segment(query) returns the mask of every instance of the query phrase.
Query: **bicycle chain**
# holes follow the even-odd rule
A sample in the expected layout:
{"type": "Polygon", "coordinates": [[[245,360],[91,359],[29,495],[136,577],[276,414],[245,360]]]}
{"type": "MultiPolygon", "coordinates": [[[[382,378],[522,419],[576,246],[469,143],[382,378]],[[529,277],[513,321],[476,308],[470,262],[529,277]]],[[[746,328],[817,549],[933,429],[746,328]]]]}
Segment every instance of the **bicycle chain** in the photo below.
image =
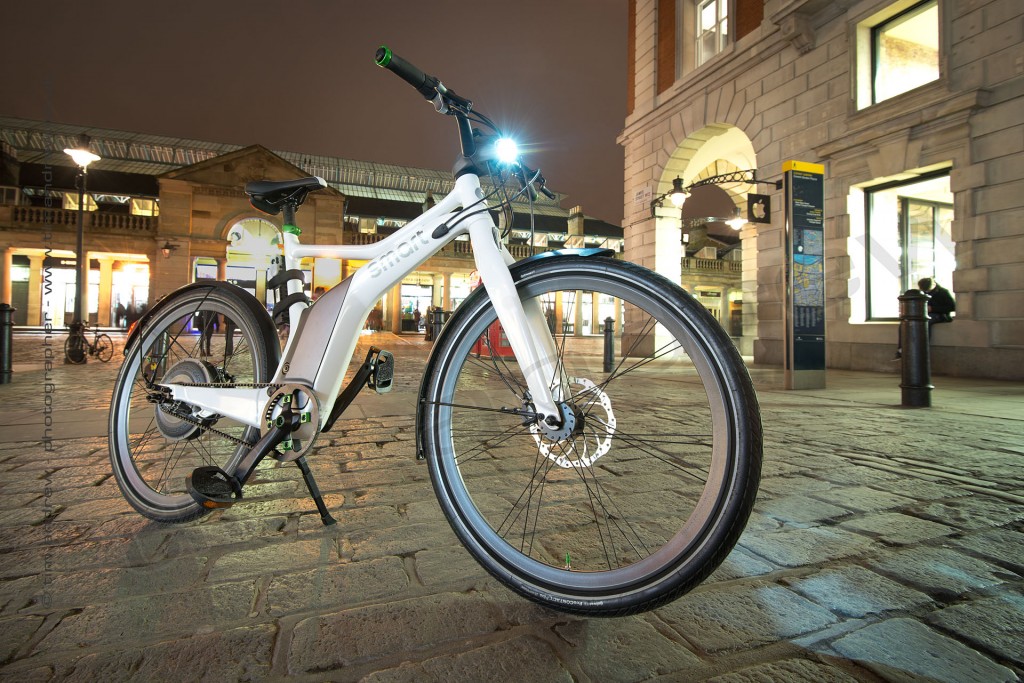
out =
{"type": "MultiPolygon", "coordinates": [[[[182,415],[165,408],[165,402],[158,402],[156,407],[165,413],[173,417],[194,425],[202,429],[204,435],[209,432],[228,440],[236,445],[251,448],[257,444],[248,442],[214,428],[189,415],[182,415]]],[[[214,388],[222,387],[239,388],[270,388],[270,396],[284,384],[255,383],[175,383],[179,386],[214,388]]]]}

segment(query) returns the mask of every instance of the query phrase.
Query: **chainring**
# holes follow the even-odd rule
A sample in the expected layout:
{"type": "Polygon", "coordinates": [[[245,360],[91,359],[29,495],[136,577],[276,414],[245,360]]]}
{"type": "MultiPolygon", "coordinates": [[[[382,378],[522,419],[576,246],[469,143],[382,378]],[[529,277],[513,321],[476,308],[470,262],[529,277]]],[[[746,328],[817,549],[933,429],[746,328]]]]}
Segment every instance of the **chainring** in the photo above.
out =
{"type": "Polygon", "coordinates": [[[287,411],[298,412],[300,419],[298,426],[278,448],[279,455],[275,456],[279,461],[286,462],[294,461],[303,456],[310,450],[320,432],[320,408],[318,400],[310,387],[298,384],[285,384],[277,387],[267,402],[261,423],[261,435],[265,435],[274,426],[282,426],[286,421],[287,411]]]}

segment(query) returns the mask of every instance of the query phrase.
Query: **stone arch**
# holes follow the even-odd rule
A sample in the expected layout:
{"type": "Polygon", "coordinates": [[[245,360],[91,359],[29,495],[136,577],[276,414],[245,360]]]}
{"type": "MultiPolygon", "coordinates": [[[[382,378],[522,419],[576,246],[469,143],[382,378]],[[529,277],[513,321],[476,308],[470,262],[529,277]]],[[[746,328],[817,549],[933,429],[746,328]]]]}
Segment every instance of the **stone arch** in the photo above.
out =
{"type": "Polygon", "coordinates": [[[223,238],[228,243],[226,247],[226,268],[230,269],[228,280],[238,280],[237,284],[254,294],[259,301],[269,304],[266,285],[272,258],[280,253],[281,236],[280,227],[263,215],[249,213],[240,215],[230,222],[223,232],[223,238]]]}
{"type": "MultiPolygon", "coordinates": [[[[684,227],[680,210],[669,206],[655,211],[655,235],[658,272],[676,281],[700,298],[703,291],[710,295],[702,301],[719,319],[736,340],[741,352],[748,355],[753,353],[753,342],[756,335],[757,251],[754,241],[756,229],[749,225],[740,231],[738,244],[742,254],[742,261],[735,261],[734,246],[721,245],[707,226],[687,225],[687,238],[692,232],[699,236],[700,253],[704,256],[713,253],[715,258],[725,260],[716,270],[696,267],[683,243],[684,227]],[[717,294],[719,302],[715,305],[712,293],[717,294]]],[[[682,178],[684,187],[714,175],[735,171],[757,170],[757,156],[752,142],[743,130],[727,123],[711,123],[691,134],[677,144],[665,164],[657,183],[656,197],[671,190],[674,178],[682,178]]],[[[757,190],[745,183],[731,183],[717,186],[728,194],[735,208],[745,217],[746,193],[757,190]]]]}
{"type": "Polygon", "coordinates": [[[724,161],[741,170],[756,169],[756,154],[752,142],[742,130],[729,124],[721,123],[712,123],[695,132],[679,143],[666,164],[658,184],[658,195],[671,189],[672,181],[675,177],[682,177],[686,185],[694,182],[705,169],[719,161],[724,161]]]}
{"type": "Polygon", "coordinates": [[[229,241],[230,234],[236,225],[247,220],[256,219],[262,220],[272,225],[280,232],[281,226],[281,222],[279,217],[273,217],[252,208],[238,210],[224,215],[217,224],[214,233],[220,240],[229,241]]]}

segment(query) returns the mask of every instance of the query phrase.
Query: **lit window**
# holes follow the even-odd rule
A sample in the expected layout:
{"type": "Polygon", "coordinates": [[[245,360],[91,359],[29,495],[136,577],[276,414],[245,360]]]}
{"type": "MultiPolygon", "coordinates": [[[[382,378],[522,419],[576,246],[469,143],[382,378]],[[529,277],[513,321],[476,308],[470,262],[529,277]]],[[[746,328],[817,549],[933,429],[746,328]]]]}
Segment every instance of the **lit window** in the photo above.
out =
{"type": "Polygon", "coordinates": [[[158,200],[154,199],[130,198],[130,211],[132,215],[145,216],[159,216],[159,204],[158,200]]]}
{"type": "Polygon", "coordinates": [[[697,6],[696,62],[698,66],[704,63],[723,50],[728,43],[728,0],[702,0],[697,6]]]}
{"type": "Polygon", "coordinates": [[[931,0],[915,6],[871,28],[872,72],[872,105],[939,79],[939,17],[937,0],[931,0]]]}
{"type": "MultiPolygon", "coordinates": [[[[66,210],[78,210],[78,193],[66,192],[68,193],[64,193],[63,204],[63,208],[66,210]]],[[[86,211],[97,211],[97,205],[92,195],[86,194],[85,197],[84,207],[86,211]]]]}
{"type": "Polygon", "coordinates": [[[867,223],[867,319],[895,319],[899,316],[898,296],[916,286],[920,278],[931,277],[949,289],[955,267],[954,245],[951,235],[951,226],[954,214],[948,175],[874,187],[865,191],[867,223]]]}

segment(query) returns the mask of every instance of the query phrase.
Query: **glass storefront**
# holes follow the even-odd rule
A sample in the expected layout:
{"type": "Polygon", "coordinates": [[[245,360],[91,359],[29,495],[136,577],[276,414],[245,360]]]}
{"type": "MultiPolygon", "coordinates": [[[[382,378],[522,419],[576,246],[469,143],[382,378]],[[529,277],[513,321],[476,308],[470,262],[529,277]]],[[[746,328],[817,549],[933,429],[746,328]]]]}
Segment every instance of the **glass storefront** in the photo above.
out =
{"type": "MultiPolygon", "coordinates": [[[[46,320],[55,328],[62,328],[72,322],[77,294],[76,281],[76,259],[71,255],[42,257],[41,253],[36,259],[40,272],[32,273],[32,259],[29,254],[12,254],[11,283],[12,304],[17,310],[13,319],[17,325],[41,325],[46,320]],[[37,311],[29,310],[33,299],[39,302],[37,311]],[[38,287],[37,298],[30,296],[32,287],[38,287]]],[[[99,259],[90,260],[88,275],[88,298],[84,314],[89,322],[107,327],[124,327],[144,311],[149,301],[149,266],[147,262],[139,262],[126,259],[110,261],[110,282],[104,282],[99,259]],[[109,310],[100,311],[101,289],[109,287],[109,310]]]]}

